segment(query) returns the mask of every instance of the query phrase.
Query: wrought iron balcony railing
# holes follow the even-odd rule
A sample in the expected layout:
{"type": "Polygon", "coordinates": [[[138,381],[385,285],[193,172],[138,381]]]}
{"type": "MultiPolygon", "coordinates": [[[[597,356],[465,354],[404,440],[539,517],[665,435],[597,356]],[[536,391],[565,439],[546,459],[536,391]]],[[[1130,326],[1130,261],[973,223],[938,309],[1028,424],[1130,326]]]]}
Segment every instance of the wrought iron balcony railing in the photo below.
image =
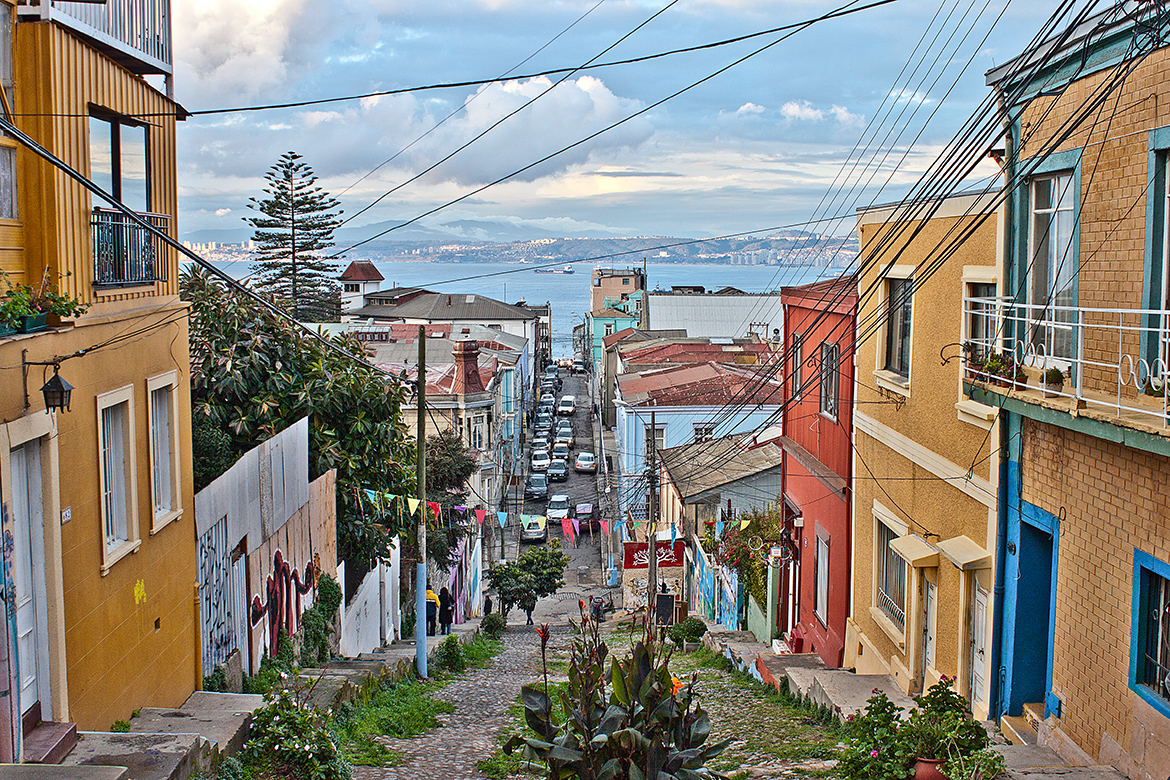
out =
{"type": "Polygon", "coordinates": [[[20,18],[54,21],[72,30],[96,44],[127,69],[140,74],[172,74],[171,0],[105,0],[101,2],[72,2],[64,0],[19,0],[18,11],[20,18]]]}
{"type": "MultiPolygon", "coordinates": [[[[100,287],[113,287],[151,284],[162,279],[167,248],[160,238],[118,211],[95,208],[91,219],[94,263],[94,285],[100,287]]],[[[142,219],[155,227],[165,230],[169,221],[168,215],[150,214],[138,214],[142,219]]]]}
{"type": "Polygon", "coordinates": [[[1100,407],[1116,416],[1168,426],[1170,417],[1170,310],[1113,309],[1055,305],[1029,305],[1002,298],[965,298],[964,310],[969,336],[962,353],[965,377],[1003,388],[1040,393],[1042,397],[1071,400],[1079,407],[1100,407]],[[1062,381],[1058,384],[1044,381],[1049,369],[1060,369],[1062,381]]]}

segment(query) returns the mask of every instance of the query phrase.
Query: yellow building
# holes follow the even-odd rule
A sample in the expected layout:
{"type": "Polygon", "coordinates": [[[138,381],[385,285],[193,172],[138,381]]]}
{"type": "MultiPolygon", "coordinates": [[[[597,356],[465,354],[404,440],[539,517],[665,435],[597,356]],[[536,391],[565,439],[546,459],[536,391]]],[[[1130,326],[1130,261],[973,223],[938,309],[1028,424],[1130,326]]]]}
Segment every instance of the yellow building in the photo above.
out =
{"type": "Polygon", "coordinates": [[[996,524],[996,461],[988,456],[998,443],[995,409],[963,397],[959,345],[972,336],[961,316],[964,297],[993,297],[997,292],[998,218],[990,197],[972,194],[916,205],[920,220],[905,220],[892,208],[873,208],[860,213],[857,227],[862,260],[874,260],[860,279],[860,289],[876,289],[876,295],[864,296],[859,322],[872,323],[877,332],[857,350],[854,472],[852,609],[846,632],[845,665],[867,674],[890,674],[906,693],[920,692],[945,676],[957,678],[956,689],[968,697],[978,718],[988,717],[993,569],[996,524]],[[939,257],[938,251],[966,229],[974,230],[933,276],[915,281],[921,265],[939,257]]]}
{"type": "MultiPolygon", "coordinates": [[[[55,168],[7,138],[0,138],[0,266],[13,284],[57,283],[61,292],[79,298],[89,310],[77,318],[50,317],[46,331],[0,337],[0,482],[7,511],[5,530],[14,540],[11,568],[16,592],[16,653],[20,666],[19,708],[26,734],[40,721],[75,722],[79,728],[103,730],[141,706],[179,706],[197,686],[198,646],[195,539],[191,471],[188,311],[178,297],[178,256],[55,168]],[[74,386],[68,410],[46,412],[41,387],[55,372],[74,386]]],[[[165,0],[111,0],[101,5],[0,0],[0,75],[18,127],[74,169],[86,175],[174,237],[177,233],[175,121],[181,109],[145,76],[170,84],[169,2],[165,0]]]]}

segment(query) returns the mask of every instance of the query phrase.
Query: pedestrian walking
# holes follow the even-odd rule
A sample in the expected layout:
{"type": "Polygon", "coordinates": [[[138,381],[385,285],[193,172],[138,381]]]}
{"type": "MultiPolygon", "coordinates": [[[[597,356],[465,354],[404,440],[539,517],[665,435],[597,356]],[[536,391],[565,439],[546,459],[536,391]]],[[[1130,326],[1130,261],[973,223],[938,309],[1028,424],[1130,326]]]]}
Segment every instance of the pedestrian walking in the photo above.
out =
{"type": "Polygon", "coordinates": [[[428,587],[426,594],[426,610],[427,636],[433,636],[436,634],[436,626],[439,604],[439,597],[428,587]]]}
{"type": "Polygon", "coordinates": [[[443,587],[439,594],[439,621],[442,635],[446,635],[450,634],[450,628],[452,621],[452,599],[448,588],[443,587]]]}
{"type": "Polygon", "coordinates": [[[493,602],[489,594],[485,594],[484,605],[484,615],[486,616],[492,614],[493,602]]]}

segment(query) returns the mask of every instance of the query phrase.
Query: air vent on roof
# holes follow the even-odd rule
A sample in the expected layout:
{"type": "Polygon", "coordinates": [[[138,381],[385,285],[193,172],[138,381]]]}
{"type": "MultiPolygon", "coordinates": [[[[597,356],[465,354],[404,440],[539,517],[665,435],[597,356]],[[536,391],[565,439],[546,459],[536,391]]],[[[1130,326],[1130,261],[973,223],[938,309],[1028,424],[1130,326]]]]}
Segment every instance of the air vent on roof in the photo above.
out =
{"type": "Polygon", "coordinates": [[[475,301],[475,295],[473,294],[468,294],[466,297],[465,302],[468,304],[473,304],[475,301]]]}

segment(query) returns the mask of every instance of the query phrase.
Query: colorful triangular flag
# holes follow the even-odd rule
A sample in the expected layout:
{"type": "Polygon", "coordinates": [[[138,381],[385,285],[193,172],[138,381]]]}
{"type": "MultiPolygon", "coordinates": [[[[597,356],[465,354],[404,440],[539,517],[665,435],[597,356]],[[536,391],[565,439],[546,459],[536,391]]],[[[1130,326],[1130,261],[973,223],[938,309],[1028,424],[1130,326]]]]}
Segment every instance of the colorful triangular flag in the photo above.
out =
{"type": "Polygon", "coordinates": [[[671,526],[671,540],[672,546],[677,539],[677,528],[676,526],[672,521],[671,526]]]}
{"type": "Polygon", "coordinates": [[[440,514],[440,505],[436,502],[430,501],[426,503],[428,508],[432,512],[434,516],[436,521],[438,521],[440,514]]]}
{"type": "Polygon", "coordinates": [[[407,497],[407,502],[409,510],[409,514],[413,515],[417,510],[420,504],[420,499],[407,497]]]}
{"type": "Polygon", "coordinates": [[[369,489],[365,489],[364,492],[367,498],[370,502],[376,504],[380,502],[377,495],[373,490],[369,489]]]}
{"type": "Polygon", "coordinates": [[[496,514],[501,528],[505,528],[507,521],[508,513],[499,510],[496,514]]]}
{"type": "Polygon", "coordinates": [[[476,509],[475,513],[477,524],[482,526],[485,517],[486,511],[483,509],[476,509]]]}
{"type": "Polygon", "coordinates": [[[740,522],[740,530],[745,530],[750,523],[750,519],[742,519],[740,522]]]}
{"type": "Polygon", "coordinates": [[[538,526],[542,530],[544,530],[547,520],[546,516],[532,516],[531,519],[535,520],[538,526]]]}
{"type": "Polygon", "coordinates": [[[461,514],[465,516],[468,507],[461,505],[457,505],[453,508],[461,514]]]}
{"type": "Polygon", "coordinates": [[[715,533],[717,538],[721,538],[723,534],[724,526],[724,521],[717,521],[715,527],[715,533]]]}
{"type": "Polygon", "coordinates": [[[575,534],[579,534],[580,530],[579,519],[576,517],[572,517],[571,520],[575,534]]]}
{"type": "Polygon", "coordinates": [[[600,526],[604,534],[609,535],[610,532],[609,527],[609,520],[600,520],[600,526]]]}
{"type": "Polygon", "coordinates": [[[575,548],[575,540],[572,525],[568,517],[567,518],[562,519],[562,529],[564,536],[568,537],[571,543],[575,548]]]}

